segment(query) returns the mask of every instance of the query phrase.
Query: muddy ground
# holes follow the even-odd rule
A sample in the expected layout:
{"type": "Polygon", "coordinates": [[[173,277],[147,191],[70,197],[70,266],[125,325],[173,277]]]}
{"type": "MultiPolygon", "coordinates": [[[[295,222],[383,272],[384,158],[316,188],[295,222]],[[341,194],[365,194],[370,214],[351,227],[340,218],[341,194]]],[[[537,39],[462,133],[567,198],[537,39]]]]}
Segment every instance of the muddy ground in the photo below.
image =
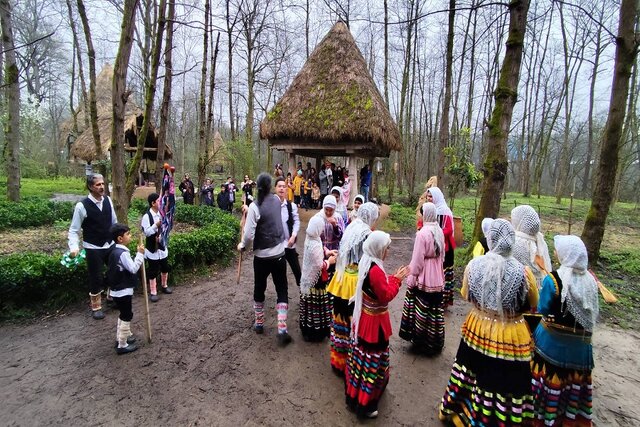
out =
{"type": "MultiPolygon", "coordinates": [[[[153,341],[132,354],[117,356],[114,349],[117,312],[111,309],[103,321],[93,321],[87,308],[81,307],[62,316],[25,324],[0,326],[0,358],[2,365],[0,376],[0,424],[32,426],[43,425],[250,425],[352,425],[360,422],[344,405],[342,380],[333,374],[329,365],[329,343],[304,343],[298,329],[298,289],[289,273],[290,316],[289,326],[294,342],[284,349],[276,345],[275,291],[270,283],[267,295],[266,334],[259,336],[252,332],[252,257],[248,254],[243,262],[241,283],[235,284],[235,265],[211,273],[210,277],[176,287],[173,295],[165,296],[151,307],[153,341]]],[[[446,345],[443,353],[437,358],[419,357],[408,352],[408,344],[394,335],[391,340],[391,381],[381,402],[379,419],[363,422],[372,425],[439,425],[436,408],[444,390],[460,337],[459,329],[469,306],[458,299],[446,316],[446,345]]],[[[594,405],[596,426],[640,425],[640,380],[639,333],[601,326],[595,336],[594,405]]],[[[386,266],[389,272],[410,261],[412,234],[396,234],[386,266]]],[[[134,299],[134,331],[144,342],[143,299],[139,296],[134,299]]],[[[395,334],[399,325],[405,286],[390,308],[395,334]]]]}

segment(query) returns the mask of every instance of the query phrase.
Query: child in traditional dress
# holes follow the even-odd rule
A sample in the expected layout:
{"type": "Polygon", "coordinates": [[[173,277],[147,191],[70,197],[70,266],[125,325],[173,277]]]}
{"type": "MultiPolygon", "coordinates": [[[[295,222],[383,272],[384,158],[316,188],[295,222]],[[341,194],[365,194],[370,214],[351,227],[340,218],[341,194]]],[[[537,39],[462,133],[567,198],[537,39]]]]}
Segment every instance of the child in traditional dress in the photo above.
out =
{"type": "Polygon", "coordinates": [[[144,260],[144,245],[138,245],[135,259],[132,258],[127,246],[132,239],[129,227],[116,222],[110,229],[111,236],[116,244],[109,256],[107,276],[110,288],[110,295],[120,313],[117,325],[117,344],[116,351],[118,355],[136,351],[137,347],[131,330],[130,323],[133,317],[132,306],[132,299],[134,287],[138,285],[137,273],[144,260]]]}
{"type": "Polygon", "coordinates": [[[326,292],[326,288],[333,274],[328,268],[336,262],[337,250],[330,251],[325,248],[320,237],[324,230],[324,221],[321,217],[315,216],[310,219],[307,227],[303,259],[302,278],[300,284],[300,327],[304,341],[321,341],[330,335],[330,328],[332,307],[330,295],[326,292]]]}

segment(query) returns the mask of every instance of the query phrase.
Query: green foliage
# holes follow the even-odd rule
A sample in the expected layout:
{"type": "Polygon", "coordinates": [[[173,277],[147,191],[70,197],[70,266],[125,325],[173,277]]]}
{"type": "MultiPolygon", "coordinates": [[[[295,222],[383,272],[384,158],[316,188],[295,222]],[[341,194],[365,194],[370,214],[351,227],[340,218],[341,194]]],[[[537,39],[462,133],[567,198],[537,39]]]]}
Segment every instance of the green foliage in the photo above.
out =
{"type": "Polygon", "coordinates": [[[482,174],[476,170],[474,164],[470,160],[471,147],[470,128],[462,128],[454,144],[444,149],[444,153],[448,164],[446,171],[450,176],[448,191],[449,190],[450,205],[452,205],[455,198],[460,189],[468,190],[478,184],[482,178],[482,174]]]}
{"type": "Polygon", "coordinates": [[[0,201],[0,230],[5,229],[13,229],[54,224],[57,221],[70,221],[73,213],[74,204],[70,202],[58,202],[46,201],[36,197],[28,197],[17,203],[5,201],[0,201]]]}
{"type": "Polygon", "coordinates": [[[415,229],[416,225],[416,216],[414,207],[407,207],[397,203],[391,204],[391,209],[389,217],[384,220],[383,224],[379,227],[382,229],[389,232],[393,231],[394,232],[415,229]]]}
{"type": "Polygon", "coordinates": [[[243,139],[241,139],[228,141],[224,147],[224,152],[216,155],[226,159],[229,163],[229,170],[243,173],[244,174],[255,175],[257,160],[253,150],[253,145],[248,143],[243,139]]]}
{"type": "MultiPolygon", "coordinates": [[[[48,199],[52,197],[54,193],[75,194],[80,195],[87,194],[87,191],[84,179],[75,177],[58,177],[56,178],[41,179],[33,178],[21,178],[21,186],[20,190],[22,198],[37,197],[48,199]]],[[[0,202],[6,199],[6,176],[0,176],[0,202]]]]}

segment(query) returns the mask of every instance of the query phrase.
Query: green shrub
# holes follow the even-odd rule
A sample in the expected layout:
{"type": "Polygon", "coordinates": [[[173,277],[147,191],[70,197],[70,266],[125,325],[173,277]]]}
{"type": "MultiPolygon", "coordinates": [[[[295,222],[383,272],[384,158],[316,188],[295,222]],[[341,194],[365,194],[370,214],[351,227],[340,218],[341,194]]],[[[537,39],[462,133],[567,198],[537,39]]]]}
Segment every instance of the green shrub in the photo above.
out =
{"type": "Polygon", "coordinates": [[[50,225],[58,221],[70,221],[73,214],[74,203],[70,202],[54,202],[35,197],[31,197],[23,200],[17,203],[5,201],[0,201],[0,230],[50,225]]]}

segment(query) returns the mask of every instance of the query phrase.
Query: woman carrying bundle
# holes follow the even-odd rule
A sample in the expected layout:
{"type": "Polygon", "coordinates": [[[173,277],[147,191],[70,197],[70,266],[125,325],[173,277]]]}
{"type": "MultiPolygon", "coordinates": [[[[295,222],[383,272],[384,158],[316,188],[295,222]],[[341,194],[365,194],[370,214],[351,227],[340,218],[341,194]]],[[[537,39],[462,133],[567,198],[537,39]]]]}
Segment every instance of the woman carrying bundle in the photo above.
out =
{"type": "Polygon", "coordinates": [[[427,201],[432,203],[436,206],[437,220],[443,232],[445,241],[445,252],[443,266],[445,283],[443,293],[443,301],[445,309],[448,305],[453,305],[454,281],[454,273],[453,269],[454,261],[454,251],[456,247],[454,236],[454,230],[453,215],[445,200],[443,193],[438,187],[430,187],[427,191],[427,201]]]}
{"type": "Polygon", "coordinates": [[[389,338],[392,333],[388,309],[388,305],[398,293],[402,281],[409,271],[406,266],[400,267],[394,275],[387,276],[384,269],[383,262],[386,257],[391,240],[389,235],[381,231],[373,231],[363,245],[364,254],[360,260],[357,285],[354,297],[355,301],[351,333],[352,341],[347,362],[345,382],[346,404],[360,416],[375,418],[378,414],[378,404],[389,380],[389,338]]]}
{"type": "Polygon", "coordinates": [[[445,336],[443,298],[444,275],[442,265],[444,258],[444,235],[437,221],[436,208],[433,203],[424,203],[422,208],[423,216],[423,227],[416,235],[407,283],[407,289],[405,297],[399,336],[404,339],[413,343],[415,350],[426,355],[434,355],[440,353],[444,345],[445,336]]]}
{"type": "Polygon", "coordinates": [[[357,218],[347,227],[341,241],[336,267],[336,271],[327,289],[333,297],[333,315],[331,325],[331,366],[338,375],[344,375],[345,365],[350,342],[351,318],[353,311],[353,303],[349,301],[354,295],[358,278],[358,265],[363,253],[363,244],[371,232],[371,228],[378,218],[379,212],[376,204],[369,202],[364,204],[359,208],[357,218]]]}
{"type": "Polygon", "coordinates": [[[336,262],[335,251],[330,251],[325,248],[321,239],[324,228],[324,222],[322,218],[315,216],[310,219],[306,232],[306,236],[304,248],[302,275],[300,286],[300,299],[299,322],[302,335],[305,341],[321,341],[330,335],[330,329],[332,306],[330,297],[325,289],[332,275],[328,268],[336,262]]]}
{"type": "Polygon", "coordinates": [[[595,278],[587,271],[588,257],[584,243],[576,236],[554,236],[556,255],[561,265],[557,271],[553,271],[543,281],[537,311],[545,316],[534,332],[535,352],[532,365],[534,405],[535,409],[536,425],[590,426],[592,422],[592,383],[591,374],[594,364],[591,338],[599,311],[598,287],[595,278]]]}
{"type": "Polygon", "coordinates": [[[474,304],[461,329],[462,336],[447,387],[441,402],[439,416],[441,420],[457,425],[498,426],[504,425],[515,426],[531,423],[533,419],[533,397],[531,391],[531,377],[530,364],[533,346],[530,330],[522,314],[538,303],[538,292],[532,272],[511,256],[515,235],[512,225],[505,220],[497,219],[491,223],[488,239],[491,250],[486,254],[470,261],[464,273],[462,295],[474,304]]]}

